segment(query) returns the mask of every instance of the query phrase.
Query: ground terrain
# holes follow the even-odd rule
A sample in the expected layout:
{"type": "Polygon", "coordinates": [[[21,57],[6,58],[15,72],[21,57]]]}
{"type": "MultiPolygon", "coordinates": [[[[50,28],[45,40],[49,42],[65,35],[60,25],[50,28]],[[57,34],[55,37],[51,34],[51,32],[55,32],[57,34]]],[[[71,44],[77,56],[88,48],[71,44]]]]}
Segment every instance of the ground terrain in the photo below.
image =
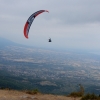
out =
{"type": "Polygon", "coordinates": [[[55,95],[47,94],[41,94],[31,95],[27,94],[24,92],[23,92],[12,90],[8,91],[10,90],[0,90],[0,100],[80,100],[80,98],[76,98],[64,96],[55,95]]]}

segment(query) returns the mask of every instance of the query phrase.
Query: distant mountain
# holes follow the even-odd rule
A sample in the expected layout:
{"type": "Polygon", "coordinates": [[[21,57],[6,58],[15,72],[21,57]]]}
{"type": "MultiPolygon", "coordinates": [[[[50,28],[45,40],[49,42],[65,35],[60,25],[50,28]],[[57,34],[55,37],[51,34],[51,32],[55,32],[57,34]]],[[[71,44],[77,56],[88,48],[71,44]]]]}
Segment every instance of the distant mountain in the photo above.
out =
{"type": "Polygon", "coordinates": [[[14,46],[25,47],[38,49],[40,48],[36,47],[35,47],[22,44],[16,43],[10,40],[0,37],[0,49],[3,48],[7,47],[8,46],[14,46]]]}
{"type": "Polygon", "coordinates": [[[11,41],[4,38],[1,38],[0,36],[0,47],[3,47],[12,45],[16,45],[18,44],[11,41]]]}
{"type": "Polygon", "coordinates": [[[0,37],[0,49],[3,48],[7,47],[8,46],[21,46],[21,47],[26,45],[19,44],[7,39],[3,38],[0,37]]]}

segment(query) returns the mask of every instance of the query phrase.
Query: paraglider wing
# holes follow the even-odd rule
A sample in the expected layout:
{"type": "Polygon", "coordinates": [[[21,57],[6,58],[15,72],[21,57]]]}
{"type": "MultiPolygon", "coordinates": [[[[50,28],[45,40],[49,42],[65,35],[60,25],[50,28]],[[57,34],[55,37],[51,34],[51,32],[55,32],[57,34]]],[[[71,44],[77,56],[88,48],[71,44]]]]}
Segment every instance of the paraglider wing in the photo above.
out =
{"type": "Polygon", "coordinates": [[[35,18],[35,17],[44,12],[49,12],[46,10],[40,10],[36,12],[31,15],[28,19],[24,27],[24,35],[27,39],[28,37],[29,30],[30,28],[32,23],[35,18]]]}

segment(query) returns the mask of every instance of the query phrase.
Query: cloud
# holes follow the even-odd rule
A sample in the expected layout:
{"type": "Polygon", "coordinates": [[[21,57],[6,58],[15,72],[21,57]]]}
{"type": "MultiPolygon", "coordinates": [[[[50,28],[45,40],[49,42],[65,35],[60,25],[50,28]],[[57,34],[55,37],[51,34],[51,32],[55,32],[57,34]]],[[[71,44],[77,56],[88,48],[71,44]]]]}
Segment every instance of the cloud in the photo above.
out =
{"type": "Polygon", "coordinates": [[[44,1],[22,0],[18,1],[14,0],[8,0],[10,1],[5,0],[1,0],[0,3],[0,28],[1,32],[0,33],[0,37],[4,37],[16,42],[23,44],[40,46],[48,46],[47,40],[50,36],[53,40],[51,47],[59,47],[65,48],[65,42],[67,47],[76,48],[84,48],[88,49],[91,48],[91,49],[95,47],[96,49],[100,49],[99,45],[100,39],[99,41],[100,35],[99,27],[100,25],[100,10],[99,12],[100,6],[100,0],[55,0],[42,0],[44,1]],[[44,13],[37,17],[34,21],[31,27],[28,40],[25,39],[23,35],[23,31],[24,25],[29,16],[36,11],[41,10],[41,9],[50,11],[48,12],[50,13],[44,13]]]}

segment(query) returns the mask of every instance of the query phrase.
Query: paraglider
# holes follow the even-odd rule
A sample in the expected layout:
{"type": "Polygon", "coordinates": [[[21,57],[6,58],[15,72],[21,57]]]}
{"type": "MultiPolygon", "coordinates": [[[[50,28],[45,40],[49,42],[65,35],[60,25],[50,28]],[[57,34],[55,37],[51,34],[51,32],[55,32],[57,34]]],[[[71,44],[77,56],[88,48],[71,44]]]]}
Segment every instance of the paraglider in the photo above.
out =
{"type": "Polygon", "coordinates": [[[24,35],[28,40],[28,35],[30,27],[32,23],[35,18],[36,17],[40,14],[44,12],[50,12],[46,10],[40,10],[36,12],[31,15],[26,22],[25,26],[24,27],[24,35]]]}

